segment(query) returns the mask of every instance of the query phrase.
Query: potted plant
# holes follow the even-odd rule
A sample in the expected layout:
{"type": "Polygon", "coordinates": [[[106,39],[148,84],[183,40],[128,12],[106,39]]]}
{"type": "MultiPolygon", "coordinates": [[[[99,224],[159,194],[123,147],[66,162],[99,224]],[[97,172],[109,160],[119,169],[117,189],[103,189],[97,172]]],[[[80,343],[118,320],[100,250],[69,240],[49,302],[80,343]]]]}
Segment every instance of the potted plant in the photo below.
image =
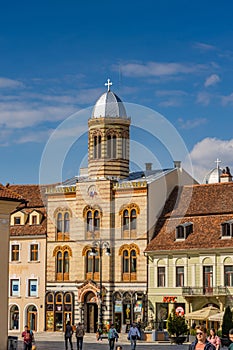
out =
{"type": "Polygon", "coordinates": [[[187,339],[187,335],[188,327],[185,320],[184,316],[178,315],[177,314],[175,311],[175,309],[173,309],[171,313],[169,315],[167,321],[167,328],[170,340],[171,340],[171,343],[181,344],[187,339]]]}
{"type": "Polygon", "coordinates": [[[229,346],[230,342],[228,334],[230,329],[233,328],[232,313],[230,306],[227,306],[224,313],[223,318],[222,329],[222,333],[221,342],[222,346],[229,346]]]}

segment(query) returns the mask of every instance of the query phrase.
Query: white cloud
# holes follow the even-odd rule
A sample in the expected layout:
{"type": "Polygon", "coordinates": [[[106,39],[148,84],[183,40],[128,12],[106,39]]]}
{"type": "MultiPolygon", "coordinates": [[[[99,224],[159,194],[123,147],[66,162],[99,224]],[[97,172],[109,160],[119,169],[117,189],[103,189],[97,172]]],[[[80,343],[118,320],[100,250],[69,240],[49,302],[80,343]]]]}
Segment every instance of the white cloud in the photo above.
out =
{"type": "Polygon", "coordinates": [[[205,124],[207,123],[207,119],[205,118],[198,118],[190,120],[185,120],[181,118],[178,119],[179,127],[182,129],[192,129],[200,126],[201,125],[205,124]]]}
{"type": "MultiPolygon", "coordinates": [[[[206,138],[196,144],[190,153],[190,156],[192,161],[194,176],[199,182],[203,182],[205,175],[212,169],[216,167],[216,163],[215,162],[217,158],[221,160],[220,167],[225,168],[223,167],[229,166],[232,171],[233,167],[233,139],[229,140],[222,140],[215,138],[206,138]]],[[[185,163],[184,166],[185,169],[185,163]]]]}
{"type": "Polygon", "coordinates": [[[7,78],[0,77],[0,88],[14,88],[23,87],[23,83],[17,80],[14,80],[7,78]]]}
{"type": "Polygon", "coordinates": [[[197,95],[196,103],[197,102],[199,104],[205,105],[205,106],[209,105],[211,99],[211,95],[209,93],[205,92],[199,92],[197,95]]]}
{"type": "MultiPolygon", "coordinates": [[[[130,63],[121,65],[121,74],[130,77],[141,77],[162,76],[182,74],[188,74],[196,72],[201,72],[199,71],[207,68],[203,65],[194,64],[190,63],[186,64],[185,63],[169,62],[161,63],[163,62],[148,62],[144,64],[140,63],[130,63]]],[[[115,70],[120,68],[118,66],[114,66],[115,70]]]]}
{"type": "Polygon", "coordinates": [[[228,104],[233,104],[233,93],[229,94],[231,95],[226,96],[222,96],[221,101],[222,99],[222,103],[224,106],[228,104]]]}
{"type": "Polygon", "coordinates": [[[206,87],[216,85],[219,81],[220,83],[220,77],[216,74],[212,74],[212,75],[208,77],[205,81],[204,86],[206,87]]]}
{"type": "Polygon", "coordinates": [[[195,42],[197,43],[194,43],[193,47],[199,49],[201,49],[203,51],[211,51],[216,50],[218,49],[214,46],[209,44],[199,42],[195,42]]]}
{"type": "Polygon", "coordinates": [[[66,117],[76,111],[73,106],[44,106],[31,103],[25,103],[15,102],[13,103],[0,103],[0,125],[4,125],[6,127],[15,129],[31,127],[47,121],[53,122],[62,120],[66,117]]]}

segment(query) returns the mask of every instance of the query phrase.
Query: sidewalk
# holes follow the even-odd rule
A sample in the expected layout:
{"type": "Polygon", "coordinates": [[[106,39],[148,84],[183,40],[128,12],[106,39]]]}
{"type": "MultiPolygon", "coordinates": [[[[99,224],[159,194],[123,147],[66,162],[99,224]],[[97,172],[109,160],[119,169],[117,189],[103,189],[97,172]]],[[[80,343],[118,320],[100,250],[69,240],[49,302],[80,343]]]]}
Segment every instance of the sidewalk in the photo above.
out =
{"type": "MultiPolygon", "coordinates": [[[[35,332],[34,335],[37,342],[41,341],[52,342],[56,341],[57,342],[64,342],[64,333],[62,332],[35,332]]],[[[150,342],[148,341],[138,340],[138,346],[139,344],[154,345],[158,344],[161,345],[166,345],[170,344],[170,341],[156,341],[150,342]]],[[[96,337],[95,333],[86,333],[85,336],[85,343],[101,343],[96,341],[96,337]]],[[[119,336],[119,342],[124,345],[129,344],[129,342],[127,339],[127,333],[120,333],[119,336]]],[[[9,331],[8,334],[10,336],[17,336],[19,341],[23,340],[22,339],[21,334],[22,332],[9,331]]],[[[107,343],[107,339],[103,339],[103,343],[107,343]]],[[[76,342],[74,335],[73,338],[76,342]]],[[[184,344],[188,344],[187,342],[184,344]]]]}

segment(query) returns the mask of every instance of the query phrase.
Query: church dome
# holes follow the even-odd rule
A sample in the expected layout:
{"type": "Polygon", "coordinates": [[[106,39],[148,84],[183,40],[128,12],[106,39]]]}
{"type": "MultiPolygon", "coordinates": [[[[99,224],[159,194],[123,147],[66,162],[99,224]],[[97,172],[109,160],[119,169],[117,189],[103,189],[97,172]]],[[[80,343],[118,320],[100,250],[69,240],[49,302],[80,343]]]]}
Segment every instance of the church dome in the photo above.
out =
{"type": "Polygon", "coordinates": [[[107,117],[114,118],[127,118],[126,110],[123,103],[119,97],[109,89],[111,84],[109,79],[108,78],[108,83],[104,84],[108,86],[108,91],[101,95],[101,96],[97,101],[94,107],[92,114],[92,118],[109,118],[107,117]]]}
{"type": "Polygon", "coordinates": [[[219,183],[220,181],[220,177],[222,174],[222,169],[218,167],[213,169],[205,176],[203,183],[208,184],[219,183]]]}

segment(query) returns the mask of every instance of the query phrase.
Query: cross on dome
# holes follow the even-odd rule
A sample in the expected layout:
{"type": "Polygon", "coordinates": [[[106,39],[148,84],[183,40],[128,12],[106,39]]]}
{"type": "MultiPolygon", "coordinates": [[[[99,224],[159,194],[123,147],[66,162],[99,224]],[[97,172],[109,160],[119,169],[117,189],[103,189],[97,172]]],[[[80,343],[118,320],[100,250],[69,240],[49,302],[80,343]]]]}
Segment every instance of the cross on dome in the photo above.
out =
{"type": "Polygon", "coordinates": [[[111,83],[110,79],[107,79],[107,83],[105,83],[105,86],[109,87],[108,88],[108,93],[110,90],[110,86],[112,86],[112,81],[111,83]]]}
{"type": "Polygon", "coordinates": [[[218,159],[214,162],[217,164],[217,168],[219,168],[219,165],[221,162],[222,161],[217,158],[218,159]]]}

